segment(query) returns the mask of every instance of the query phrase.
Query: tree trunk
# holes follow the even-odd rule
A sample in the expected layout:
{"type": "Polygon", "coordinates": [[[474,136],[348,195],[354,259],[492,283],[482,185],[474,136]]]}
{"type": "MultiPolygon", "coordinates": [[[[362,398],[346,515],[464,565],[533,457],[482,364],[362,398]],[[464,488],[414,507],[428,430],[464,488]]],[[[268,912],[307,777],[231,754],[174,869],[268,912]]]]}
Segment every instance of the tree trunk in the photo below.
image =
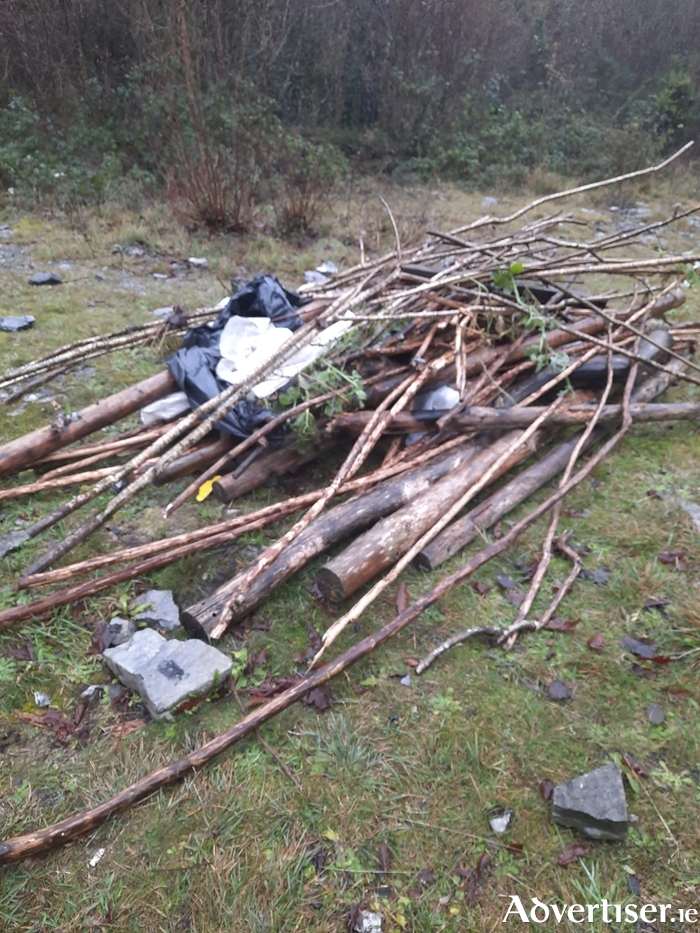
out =
{"type": "Polygon", "coordinates": [[[322,452],[337,446],[337,439],[323,436],[302,451],[297,448],[297,439],[293,436],[286,440],[282,446],[268,451],[259,457],[237,478],[232,472],[213,484],[213,493],[220,502],[227,503],[244,495],[273,478],[315,460],[322,452]]]}
{"type": "MultiPolygon", "coordinates": [[[[232,621],[238,621],[250,613],[291,576],[334,543],[358,532],[379,518],[389,514],[429,490],[432,484],[467,462],[477,453],[477,446],[465,445],[421,466],[381,483],[373,489],[336,506],[317,518],[273,563],[250,587],[241,606],[233,611],[232,621]]],[[[182,614],[183,623],[193,635],[209,634],[231,594],[237,590],[239,574],[207,598],[187,608],[182,614]]]]}
{"type": "MultiPolygon", "coordinates": [[[[319,570],[317,580],[324,596],[334,602],[340,602],[368,581],[396,562],[434,523],[436,518],[443,514],[463,496],[465,492],[483,476],[484,472],[502,456],[521,433],[513,432],[499,439],[459,469],[451,472],[424,494],[381,521],[357,539],[344,551],[319,570]]],[[[517,449],[503,464],[494,480],[528,457],[541,445],[544,433],[539,431],[528,442],[517,449]]]]}
{"type": "Polygon", "coordinates": [[[91,405],[76,414],[78,418],[60,430],[49,426],[38,429],[0,447],[0,477],[11,475],[33,465],[33,463],[53,452],[74,442],[139,410],[146,405],[169,393],[177,390],[177,386],[169,371],[165,371],[91,405]]]}

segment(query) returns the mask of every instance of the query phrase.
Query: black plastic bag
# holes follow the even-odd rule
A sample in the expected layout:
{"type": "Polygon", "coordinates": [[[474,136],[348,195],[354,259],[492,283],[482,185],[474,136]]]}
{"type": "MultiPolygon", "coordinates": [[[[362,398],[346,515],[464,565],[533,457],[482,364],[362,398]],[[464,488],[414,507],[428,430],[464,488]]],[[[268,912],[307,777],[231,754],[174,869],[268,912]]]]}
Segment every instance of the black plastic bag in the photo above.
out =
{"type": "MultiPolygon", "coordinates": [[[[166,364],[181,390],[186,394],[191,406],[195,408],[222,392],[229,384],[219,379],[215,371],[221,356],[219,350],[221,334],[231,316],[256,317],[268,317],[276,325],[294,330],[303,324],[296,311],[303,301],[298,296],[285,290],[274,276],[261,275],[250,281],[234,295],[213,324],[200,325],[188,331],[179,350],[166,359],[166,364]]],[[[254,402],[243,400],[216,425],[219,430],[244,439],[276,415],[270,409],[258,407],[254,402]]],[[[267,437],[273,445],[281,442],[285,429],[281,425],[267,437]]]]}

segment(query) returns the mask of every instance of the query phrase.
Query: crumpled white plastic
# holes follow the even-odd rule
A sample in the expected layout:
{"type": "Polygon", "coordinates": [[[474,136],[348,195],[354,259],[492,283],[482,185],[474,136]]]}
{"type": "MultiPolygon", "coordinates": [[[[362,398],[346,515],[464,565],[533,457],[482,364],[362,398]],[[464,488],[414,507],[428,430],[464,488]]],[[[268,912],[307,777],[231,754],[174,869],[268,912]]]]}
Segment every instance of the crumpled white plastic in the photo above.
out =
{"type": "MultiPolygon", "coordinates": [[[[270,319],[232,316],[224,327],[220,341],[221,359],[217,365],[216,374],[220,379],[234,385],[240,384],[275,354],[293,334],[289,329],[275,326],[270,319]]],[[[252,391],[257,398],[266,398],[286,385],[289,381],[322,356],[328,347],[334,345],[352,326],[352,320],[339,321],[319,332],[315,338],[268,375],[265,380],[254,387],[252,391]]]]}

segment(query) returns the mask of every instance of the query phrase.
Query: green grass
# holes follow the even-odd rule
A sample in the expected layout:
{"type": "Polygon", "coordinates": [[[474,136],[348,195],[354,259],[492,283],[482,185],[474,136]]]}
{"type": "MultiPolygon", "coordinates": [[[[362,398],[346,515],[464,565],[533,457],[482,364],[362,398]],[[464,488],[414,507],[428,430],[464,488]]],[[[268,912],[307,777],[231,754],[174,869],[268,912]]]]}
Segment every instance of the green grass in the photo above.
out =
{"type": "MultiPolygon", "coordinates": [[[[112,929],[123,933],[344,930],[351,906],[361,903],[384,914],[384,930],[429,933],[498,929],[512,894],[568,903],[630,899],[628,880],[633,873],[643,886],[636,902],[695,906],[700,888],[700,849],[696,816],[700,797],[697,664],[700,654],[696,531],[674,499],[700,500],[700,438],[693,424],[637,426],[616,452],[565,503],[587,517],[561,519],[575,541],[591,548],[584,564],[612,572],[607,586],[579,582],[561,606],[560,616],[581,621],[570,633],[523,634],[509,654],[476,640],[453,649],[407,687],[398,682],[407,658],[421,657],[446,636],[475,623],[508,624],[516,613],[495,585],[484,597],[461,585],[390,643],[332,682],[335,708],[324,716],[298,704],[263,727],[261,734],[295,776],[301,791],[254,736],[193,775],[57,852],[0,870],[0,929],[20,933],[69,933],[112,929]],[[557,783],[627,754],[644,764],[651,776],[631,778],[626,797],[635,818],[625,843],[593,843],[584,859],[564,868],[556,860],[575,834],[551,823],[538,786],[545,777],[557,783]],[[619,642],[627,633],[652,637],[665,655],[690,654],[676,663],[647,665],[654,677],[639,676],[619,642]],[[471,868],[486,850],[493,865],[473,904],[467,903],[457,868],[471,868]],[[493,836],[487,816],[495,806],[512,807],[516,817],[504,837],[493,836]],[[575,697],[562,705],[549,699],[545,687],[554,678],[576,683],[575,697]],[[687,549],[685,571],[658,562],[667,548],[687,549]],[[644,713],[650,701],[664,706],[666,723],[653,727],[644,713]],[[667,614],[642,611],[647,598],[670,597],[667,614]],[[379,845],[388,846],[391,871],[380,874],[379,845]],[[586,641],[597,632],[605,636],[603,651],[591,652],[586,641]],[[423,888],[416,876],[426,868],[435,882],[423,888]],[[106,853],[93,868],[88,864],[100,847],[106,853]]],[[[119,739],[112,730],[120,714],[103,697],[88,711],[91,731],[86,743],[59,741],[15,715],[34,711],[33,691],[48,692],[59,710],[72,717],[85,684],[109,682],[108,670],[88,652],[94,627],[148,586],[168,586],[187,604],[211,586],[211,574],[230,573],[250,560],[250,549],[274,539],[283,528],[276,527],[63,610],[0,632],[0,838],[27,833],[100,801],[221,732],[242,715],[232,695],[209,701],[167,723],[152,723],[119,739]],[[15,660],[10,651],[30,643],[35,660],[15,660]]],[[[150,277],[151,266],[111,252],[112,244],[144,240],[153,251],[206,256],[219,276],[273,271],[289,286],[322,257],[348,264],[356,259],[350,232],[378,229],[379,248],[390,246],[392,235],[370,201],[345,206],[320,239],[297,245],[264,237],[199,240],[176,227],[160,207],[142,219],[119,213],[85,218],[83,230],[62,228],[58,219],[9,218],[18,235],[39,263],[74,262],[75,283],[53,290],[28,289],[25,273],[6,273],[1,310],[36,314],[37,327],[24,335],[0,335],[0,356],[7,365],[21,362],[77,337],[147,320],[150,308],[176,301],[192,306],[214,303],[224,291],[212,272],[163,285],[150,277]],[[141,290],[115,291],[122,263],[141,290]],[[106,264],[105,283],[92,278],[106,264]]],[[[307,620],[321,630],[331,621],[307,589],[319,560],[279,590],[255,615],[270,625],[225,636],[222,650],[266,651],[267,659],[252,678],[289,673],[308,644],[307,620]]],[[[158,516],[180,484],[150,491],[74,554],[78,557],[221,518],[219,504],[189,504],[166,524],[158,516]]],[[[85,381],[71,376],[51,388],[66,408],[76,408],[163,365],[152,349],[100,358],[85,381]]],[[[450,201],[437,201],[425,192],[392,192],[392,205],[405,232],[434,222],[448,226],[478,213],[480,201],[450,189],[450,201]],[[428,217],[437,202],[445,214],[428,217]]],[[[51,540],[58,540],[75,526],[76,517],[7,559],[0,585],[0,606],[15,605],[12,577],[51,540]]],[[[499,571],[517,577],[516,558],[536,558],[544,531],[538,525],[510,553],[479,571],[478,578],[491,584],[499,571]]],[[[47,495],[2,503],[2,532],[44,513],[64,497],[47,495]]],[[[8,438],[46,422],[48,406],[30,402],[19,417],[0,410],[0,432],[8,438]]],[[[459,555],[434,574],[405,574],[412,599],[461,563],[459,555]]],[[[364,635],[396,614],[392,590],[360,622],[364,635]]],[[[541,611],[570,567],[556,558],[533,612],[541,611]]],[[[278,489],[257,491],[244,505],[248,509],[285,494],[284,481],[278,489]]],[[[316,484],[333,469],[329,460],[303,481],[316,484]]],[[[338,641],[341,649],[360,636],[350,630],[338,641]]],[[[672,394],[692,399],[695,390],[682,388],[672,394]]]]}

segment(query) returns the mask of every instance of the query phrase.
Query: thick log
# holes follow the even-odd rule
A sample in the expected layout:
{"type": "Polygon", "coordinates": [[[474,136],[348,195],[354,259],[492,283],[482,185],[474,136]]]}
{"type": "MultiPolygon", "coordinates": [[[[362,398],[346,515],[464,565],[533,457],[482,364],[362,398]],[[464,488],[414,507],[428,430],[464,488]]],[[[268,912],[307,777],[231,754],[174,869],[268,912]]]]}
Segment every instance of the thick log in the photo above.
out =
{"type": "MultiPolygon", "coordinates": [[[[359,532],[378,519],[389,514],[429,490],[431,485],[474,457],[478,449],[475,445],[465,445],[441,457],[380,484],[376,487],[341,504],[320,515],[253,583],[245,594],[243,603],[233,610],[232,621],[236,622],[245,617],[273,593],[282,583],[334,543],[359,532]]],[[[218,589],[208,598],[192,605],[182,612],[183,623],[192,635],[209,636],[231,594],[239,588],[239,574],[218,589]]]]}
{"type": "Polygon", "coordinates": [[[154,485],[159,486],[207,468],[234,446],[234,437],[229,434],[223,434],[218,440],[189,451],[169,464],[154,480],[154,485]]]}
{"type": "Polygon", "coordinates": [[[77,441],[93,432],[132,414],[148,404],[178,388],[170,372],[165,371],[87,407],[77,413],[77,418],[61,430],[50,426],[38,429],[0,447],[0,477],[11,475],[33,465],[36,461],[59,449],[77,441]]]}
{"type": "Polygon", "coordinates": [[[286,440],[282,446],[267,452],[260,456],[238,477],[232,472],[213,484],[213,493],[220,502],[227,503],[246,494],[271,479],[313,461],[323,452],[337,445],[337,441],[326,436],[322,436],[302,451],[297,448],[296,438],[292,437],[286,440]]]}
{"type": "MultiPolygon", "coordinates": [[[[434,524],[436,516],[440,516],[456,503],[511,446],[521,432],[513,432],[497,440],[477,456],[433,485],[427,492],[381,521],[354,541],[349,547],[319,570],[317,580],[324,596],[334,602],[339,602],[398,560],[434,524]]],[[[494,476],[494,480],[531,455],[542,443],[544,433],[539,431],[529,441],[513,451],[494,476]]]]}
{"type": "MultiPolygon", "coordinates": [[[[414,562],[421,570],[433,570],[470,543],[514,508],[564,470],[570,455],[580,435],[576,435],[568,440],[557,445],[540,460],[523,471],[495,494],[445,529],[418,554],[414,562]]],[[[668,373],[661,373],[644,381],[633,394],[629,412],[636,421],[635,413],[682,408],[686,410],[697,407],[676,404],[662,405],[647,404],[647,400],[656,397],[666,390],[674,380],[674,375],[682,373],[684,365],[673,360],[668,373]]],[[[607,431],[603,428],[595,428],[583,449],[587,450],[603,437],[607,431]]],[[[605,406],[604,413],[608,408],[618,409],[622,406],[605,406]]],[[[532,409],[522,409],[522,413],[532,409]]]]}
{"type": "MultiPolygon", "coordinates": [[[[543,414],[545,407],[531,406],[524,408],[497,408],[472,406],[450,419],[450,427],[465,430],[508,430],[527,427],[543,414]]],[[[641,404],[630,405],[630,413],[635,421],[644,422],[683,420],[692,420],[700,418],[700,403],[641,404]]],[[[548,418],[549,425],[570,426],[586,424],[596,412],[595,405],[574,405],[554,412],[548,418]]],[[[386,434],[401,434],[430,430],[434,420],[418,419],[409,413],[403,412],[397,415],[387,429],[386,434]]],[[[328,426],[332,433],[344,432],[357,435],[362,431],[368,419],[368,412],[361,411],[341,414],[328,426]]],[[[621,421],[622,416],[622,404],[611,404],[604,407],[600,413],[599,422],[606,423],[621,421]]],[[[434,413],[438,417],[443,413],[439,411],[434,413]]]]}

